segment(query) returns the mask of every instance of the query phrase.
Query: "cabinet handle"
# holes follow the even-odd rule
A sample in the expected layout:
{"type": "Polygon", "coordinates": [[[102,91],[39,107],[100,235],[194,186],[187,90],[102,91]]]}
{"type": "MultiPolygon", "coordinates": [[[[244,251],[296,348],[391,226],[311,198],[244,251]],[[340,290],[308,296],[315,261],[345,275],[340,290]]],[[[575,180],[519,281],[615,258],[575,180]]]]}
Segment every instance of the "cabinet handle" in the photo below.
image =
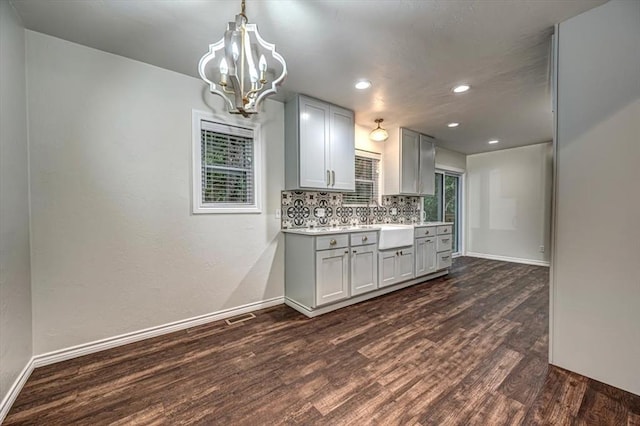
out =
{"type": "Polygon", "coordinates": [[[346,249],[344,253],[347,254],[350,252],[347,250],[346,249]]]}
{"type": "Polygon", "coordinates": [[[335,171],[333,170],[331,171],[332,177],[332,182],[331,186],[335,186],[335,171]]]}
{"type": "Polygon", "coordinates": [[[445,239],[442,239],[443,242],[445,242],[449,241],[449,238],[445,239]]]}
{"type": "Polygon", "coordinates": [[[397,250],[396,252],[396,256],[399,256],[399,252],[397,250]]]}
{"type": "Polygon", "coordinates": [[[327,168],[326,174],[327,172],[327,186],[330,186],[331,184],[331,177],[330,172],[327,168]]]}
{"type": "Polygon", "coordinates": [[[362,237],[362,241],[364,242],[368,241],[368,237],[367,236],[363,236],[365,237],[362,237]]]}
{"type": "Polygon", "coordinates": [[[337,244],[337,241],[335,239],[331,239],[333,240],[330,240],[329,244],[332,245],[332,246],[337,244]]]}
{"type": "Polygon", "coordinates": [[[355,254],[358,252],[355,250],[353,250],[353,253],[355,254]]]}
{"type": "Polygon", "coordinates": [[[450,257],[448,256],[442,256],[442,259],[447,259],[450,257]]]}
{"type": "Polygon", "coordinates": [[[400,255],[402,256],[403,255],[403,251],[400,251],[400,255]]]}

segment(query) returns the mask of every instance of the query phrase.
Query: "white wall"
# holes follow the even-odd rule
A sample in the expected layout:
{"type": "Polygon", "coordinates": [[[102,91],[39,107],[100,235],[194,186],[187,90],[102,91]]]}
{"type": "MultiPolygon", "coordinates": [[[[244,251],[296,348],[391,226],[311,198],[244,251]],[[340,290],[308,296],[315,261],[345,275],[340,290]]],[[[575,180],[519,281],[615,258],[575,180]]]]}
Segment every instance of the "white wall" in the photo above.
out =
{"type": "Polygon", "coordinates": [[[536,263],[549,262],[549,243],[550,239],[552,167],[551,156],[551,143],[546,143],[467,156],[468,228],[466,250],[469,255],[495,256],[536,263]],[[545,252],[541,254],[539,246],[545,246],[545,252]]]}
{"type": "Polygon", "coordinates": [[[556,216],[552,290],[551,363],[640,395],[640,227],[638,223],[640,206],[640,1],[612,1],[560,24],[559,41],[556,216]]]}
{"type": "Polygon", "coordinates": [[[461,153],[436,146],[435,158],[436,160],[436,167],[452,168],[459,170],[466,170],[466,160],[467,156],[461,153]]]}
{"type": "Polygon", "coordinates": [[[284,108],[280,102],[266,101],[266,112],[260,115],[264,135],[263,214],[224,215],[191,215],[191,140],[192,109],[210,110],[209,104],[227,118],[219,99],[208,93],[203,82],[190,77],[27,30],[28,96],[30,142],[32,211],[32,263],[35,354],[42,353],[263,300],[284,296],[283,247],[275,214],[283,187],[284,108]]]}
{"type": "Polygon", "coordinates": [[[0,401],[6,397],[11,387],[32,356],[31,293],[30,278],[28,151],[25,69],[25,32],[17,15],[8,2],[0,0],[0,401]]]}

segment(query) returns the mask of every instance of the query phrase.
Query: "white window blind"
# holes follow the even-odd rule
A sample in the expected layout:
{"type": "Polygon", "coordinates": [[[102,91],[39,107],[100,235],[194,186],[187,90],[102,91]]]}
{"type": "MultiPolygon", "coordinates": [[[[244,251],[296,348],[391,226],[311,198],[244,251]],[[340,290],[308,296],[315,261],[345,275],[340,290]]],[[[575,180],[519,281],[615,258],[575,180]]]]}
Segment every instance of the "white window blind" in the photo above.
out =
{"type": "Polygon", "coordinates": [[[206,205],[222,205],[226,204],[239,205],[245,204],[251,206],[255,204],[255,175],[253,130],[224,124],[202,120],[201,125],[201,187],[202,203],[206,205]]]}
{"type": "Polygon", "coordinates": [[[345,193],[343,196],[343,204],[364,205],[373,200],[379,200],[380,163],[379,159],[368,156],[360,155],[356,154],[355,159],[355,192],[351,193],[345,193]]]}

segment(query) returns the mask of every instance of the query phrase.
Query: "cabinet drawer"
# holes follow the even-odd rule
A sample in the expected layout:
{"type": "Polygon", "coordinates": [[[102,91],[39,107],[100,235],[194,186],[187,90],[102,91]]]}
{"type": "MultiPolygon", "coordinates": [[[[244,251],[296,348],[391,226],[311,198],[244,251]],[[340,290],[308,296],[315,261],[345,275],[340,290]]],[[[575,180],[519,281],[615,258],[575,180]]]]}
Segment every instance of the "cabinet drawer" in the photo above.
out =
{"type": "Polygon", "coordinates": [[[445,269],[450,267],[452,262],[451,256],[451,252],[443,252],[437,254],[437,268],[438,270],[445,269]]]}
{"type": "Polygon", "coordinates": [[[437,233],[438,235],[445,234],[451,234],[452,230],[452,227],[449,225],[446,225],[442,226],[438,226],[437,229],[437,233]]]}
{"type": "Polygon", "coordinates": [[[350,238],[351,246],[358,246],[372,244],[377,244],[377,232],[363,232],[361,233],[354,233],[350,234],[350,238]]]}
{"type": "Polygon", "coordinates": [[[444,235],[439,235],[437,238],[436,248],[437,252],[441,252],[450,251],[452,250],[452,237],[449,233],[444,235]]]}
{"type": "Polygon", "coordinates": [[[322,236],[316,237],[316,250],[320,250],[333,249],[347,247],[349,243],[349,234],[337,234],[333,235],[322,236]]]}
{"type": "Polygon", "coordinates": [[[436,227],[416,227],[414,231],[414,235],[416,239],[417,238],[427,236],[432,236],[436,235],[436,227]]]}

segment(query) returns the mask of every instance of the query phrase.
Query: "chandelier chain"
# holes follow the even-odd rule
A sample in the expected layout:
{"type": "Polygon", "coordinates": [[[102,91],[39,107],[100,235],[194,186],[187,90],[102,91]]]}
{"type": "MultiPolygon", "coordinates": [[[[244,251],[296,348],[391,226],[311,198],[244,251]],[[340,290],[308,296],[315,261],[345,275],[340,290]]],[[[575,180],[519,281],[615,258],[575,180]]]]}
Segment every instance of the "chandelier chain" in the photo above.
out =
{"type": "Polygon", "coordinates": [[[245,0],[241,0],[241,11],[240,15],[244,17],[247,22],[248,20],[248,19],[246,15],[246,4],[245,0]]]}

